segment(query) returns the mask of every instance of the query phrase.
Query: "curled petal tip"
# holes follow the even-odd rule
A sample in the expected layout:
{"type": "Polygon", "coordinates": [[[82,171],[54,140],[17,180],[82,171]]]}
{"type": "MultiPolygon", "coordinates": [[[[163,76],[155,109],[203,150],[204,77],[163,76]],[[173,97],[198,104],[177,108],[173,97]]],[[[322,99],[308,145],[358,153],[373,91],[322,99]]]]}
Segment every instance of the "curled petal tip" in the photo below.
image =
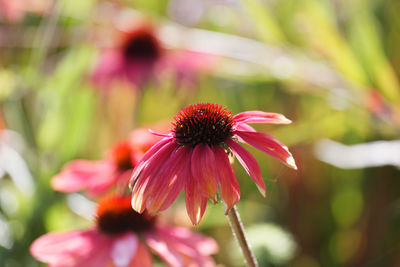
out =
{"type": "Polygon", "coordinates": [[[292,123],[292,120],[289,119],[284,116],[285,115],[279,114],[279,116],[278,116],[280,124],[288,124],[292,123]]]}
{"type": "Polygon", "coordinates": [[[192,223],[192,224],[197,226],[199,223],[201,219],[201,218],[196,216],[194,219],[192,216],[189,216],[192,223]]]}
{"type": "Polygon", "coordinates": [[[141,214],[142,213],[143,213],[145,208],[144,205],[143,206],[141,202],[144,200],[139,200],[134,198],[136,197],[133,197],[131,201],[131,203],[132,209],[141,214]]]}
{"type": "Polygon", "coordinates": [[[293,157],[289,157],[286,162],[288,166],[295,170],[296,170],[298,169],[294,159],[293,157]]]}
{"type": "Polygon", "coordinates": [[[230,211],[231,207],[227,208],[225,211],[225,215],[228,215],[229,211],[230,211]]]}
{"type": "Polygon", "coordinates": [[[257,185],[258,190],[259,190],[262,195],[262,196],[266,198],[267,196],[266,188],[263,188],[257,185]]]}
{"type": "Polygon", "coordinates": [[[292,120],[288,119],[285,117],[284,116],[283,121],[285,124],[289,124],[292,123],[292,120]]]}

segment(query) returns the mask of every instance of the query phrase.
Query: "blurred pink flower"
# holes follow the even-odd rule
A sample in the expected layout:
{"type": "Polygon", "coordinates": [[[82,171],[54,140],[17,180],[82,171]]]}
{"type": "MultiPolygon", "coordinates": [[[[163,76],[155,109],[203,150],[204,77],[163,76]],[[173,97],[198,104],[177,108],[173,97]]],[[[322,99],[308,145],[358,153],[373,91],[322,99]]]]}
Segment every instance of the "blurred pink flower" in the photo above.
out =
{"type": "Polygon", "coordinates": [[[106,267],[110,266],[121,267],[144,267],[154,265],[148,247],[154,252],[165,262],[170,266],[215,266],[215,263],[210,255],[218,252],[218,246],[214,240],[180,227],[162,226],[157,223],[156,218],[145,214],[139,214],[132,210],[129,197],[110,196],[100,201],[98,206],[95,227],[85,230],[62,233],[48,233],[35,240],[30,248],[30,252],[37,260],[47,263],[53,267],[68,267],[72,266],[91,267],[106,267]]]}
{"type": "Polygon", "coordinates": [[[3,18],[7,21],[13,22],[17,22],[21,21],[24,17],[25,13],[30,12],[41,14],[48,12],[52,4],[52,0],[0,0],[0,20],[3,20],[3,18]]]}
{"type": "Polygon", "coordinates": [[[147,25],[141,25],[127,32],[122,33],[120,42],[114,47],[106,49],[102,51],[94,70],[92,77],[93,82],[102,88],[108,88],[114,80],[118,80],[127,81],[139,88],[145,83],[151,79],[155,79],[160,74],[164,72],[172,72],[175,76],[178,83],[195,81],[195,72],[209,69],[214,62],[214,57],[205,54],[185,51],[172,51],[166,49],[157,37],[153,28],[147,25]]]}
{"type": "Polygon", "coordinates": [[[246,143],[278,159],[293,168],[297,169],[294,159],[286,146],[268,134],[256,132],[248,123],[263,123],[286,124],[292,122],[280,114],[257,111],[249,111],[240,113],[234,116],[221,105],[207,103],[188,106],[176,115],[173,130],[150,149],[136,165],[130,184],[134,185],[132,195],[132,207],[141,214],[145,209],[152,214],[167,209],[177,197],[181,190],[185,187],[186,209],[193,224],[198,224],[205,210],[208,197],[216,203],[216,194],[219,186],[221,195],[227,206],[226,213],[238,202],[240,197],[239,185],[230,165],[228,154],[233,153],[259,188],[263,195],[267,194],[260,168],[253,156],[235,141],[246,143]]]}
{"type": "Polygon", "coordinates": [[[128,139],[117,144],[111,149],[106,159],[97,161],[79,160],[72,161],[64,166],[59,174],[54,177],[51,182],[53,189],[63,192],[76,192],[84,189],[89,196],[98,196],[106,193],[115,187],[120,188],[126,187],[130,176],[134,167],[138,161],[148,149],[160,139],[160,138],[150,134],[146,129],[139,129],[132,132],[128,139]]]}

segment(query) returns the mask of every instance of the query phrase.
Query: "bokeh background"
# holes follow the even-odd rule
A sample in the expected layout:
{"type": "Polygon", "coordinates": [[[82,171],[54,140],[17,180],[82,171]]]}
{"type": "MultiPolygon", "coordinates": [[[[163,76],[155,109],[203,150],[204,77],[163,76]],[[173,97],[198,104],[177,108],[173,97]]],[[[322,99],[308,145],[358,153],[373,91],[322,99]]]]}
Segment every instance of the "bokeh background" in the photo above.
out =
{"type": "MultiPolygon", "coordinates": [[[[28,249],[33,240],[46,232],[84,228],[91,224],[92,202],[79,193],[70,195],[54,192],[50,186],[50,179],[71,159],[101,159],[109,147],[125,137],[136,127],[152,128],[169,122],[182,107],[196,102],[213,102],[222,104],[235,113],[254,109],[282,113],[294,122],[289,125],[256,125],[258,130],[270,133],[289,147],[299,167],[298,171],[291,170],[261,152],[251,149],[261,166],[267,186],[268,198],[264,199],[243,169],[236,163],[235,170],[241,187],[241,198],[238,208],[261,266],[400,266],[400,143],[399,139],[400,119],[400,2],[396,0],[268,0],[131,0],[127,1],[77,0],[0,0],[0,265],[5,267],[42,266],[29,255],[28,249]],[[189,79],[180,79],[175,70],[156,73],[142,86],[116,81],[105,90],[92,82],[91,75],[104,48],[115,43],[115,33],[138,23],[148,23],[154,28],[163,46],[170,52],[193,52],[200,56],[183,62],[179,70],[191,70],[189,79]],[[193,60],[200,60],[200,68],[191,68],[193,60]]],[[[206,214],[197,230],[215,238],[221,247],[214,259],[222,266],[243,266],[224,214],[224,205],[209,203],[206,214]]],[[[190,226],[183,202],[179,201],[162,215],[175,224],[190,226]]]]}

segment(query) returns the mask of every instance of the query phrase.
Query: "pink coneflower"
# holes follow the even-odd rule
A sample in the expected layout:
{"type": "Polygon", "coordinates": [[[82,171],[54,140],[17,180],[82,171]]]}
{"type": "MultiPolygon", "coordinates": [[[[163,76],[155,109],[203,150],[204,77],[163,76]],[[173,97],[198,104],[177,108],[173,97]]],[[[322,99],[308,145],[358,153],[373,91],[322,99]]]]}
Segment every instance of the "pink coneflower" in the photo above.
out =
{"type": "Polygon", "coordinates": [[[30,248],[30,252],[37,260],[48,263],[51,267],[70,267],[74,266],[95,267],[143,267],[152,266],[153,262],[148,247],[170,266],[216,266],[210,255],[217,252],[218,246],[214,240],[180,227],[162,226],[157,223],[156,218],[145,214],[139,214],[132,210],[129,197],[111,196],[100,201],[98,206],[95,227],[85,230],[62,233],[48,233],[34,241],[30,248]]]}
{"type": "Polygon", "coordinates": [[[122,33],[120,41],[113,48],[105,49],[101,54],[91,79],[98,85],[103,88],[108,88],[113,81],[118,80],[127,81],[139,88],[151,78],[156,78],[158,74],[167,71],[173,72],[179,82],[186,80],[192,80],[196,71],[209,68],[213,61],[211,56],[198,53],[181,51],[170,51],[165,48],[158,38],[153,28],[147,25],[141,25],[126,32],[122,33]]]}
{"type": "Polygon", "coordinates": [[[256,132],[248,123],[263,123],[286,124],[292,122],[280,114],[257,111],[248,111],[232,116],[230,112],[218,104],[205,103],[188,106],[176,115],[172,131],[150,149],[137,164],[131,179],[131,186],[134,182],[132,201],[132,205],[135,210],[141,213],[146,209],[152,214],[168,208],[176,198],[181,190],[185,188],[186,209],[193,224],[198,224],[205,210],[208,197],[216,203],[216,194],[219,186],[221,195],[227,206],[226,213],[239,201],[240,196],[239,185],[231,167],[228,156],[232,152],[236,157],[256,184],[265,197],[266,189],[260,168],[255,159],[247,150],[237,143],[237,141],[246,143],[280,160],[290,167],[296,169],[295,162],[287,147],[268,134],[256,132]]]}
{"type": "Polygon", "coordinates": [[[51,182],[53,189],[63,192],[76,192],[81,190],[85,190],[89,196],[98,196],[106,193],[113,188],[122,188],[126,187],[133,169],[138,161],[149,148],[160,139],[142,129],[134,130],[128,139],[117,144],[110,150],[106,159],[97,161],[79,160],[72,161],[64,166],[59,174],[54,177],[51,182]]]}

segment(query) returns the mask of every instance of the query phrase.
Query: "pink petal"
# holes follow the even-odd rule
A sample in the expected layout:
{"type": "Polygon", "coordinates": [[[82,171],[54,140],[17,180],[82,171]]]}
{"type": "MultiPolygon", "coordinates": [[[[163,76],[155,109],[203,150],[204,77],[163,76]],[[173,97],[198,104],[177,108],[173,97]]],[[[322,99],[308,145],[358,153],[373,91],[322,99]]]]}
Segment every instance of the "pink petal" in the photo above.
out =
{"type": "Polygon", "coordinates": [[[240,193],[239,184],[234,174],[230,164],[228,156],[225,151],[219,145],[214,147],[215,160],[216,160],[219,177],[219,181],[220,185],[221,195],[223,199],[227,205],[227,209],[226,210],[225,215],[227,215],[229,210],[239,201],[240,197],[240,193]]]}
{"type": "Polygon", "coordinates": [[[152,134],[156,136],[162,137],[166,137],[169,138],[173,137],[173,133],[172,132],[167,134],[158,133],[150,129],[147,130],[152,134]]]}
{"type": "Polygon", "coordinates": [[[181,266],[183,267],[184,265],[183,259],[162,239],[154,232],[150,232],[144,233],[145,241],[146,239],[146,244],[156,253],[168,264],[171,266],[177,267],[181,266]]]}
{"type": "Polygon", "coordinates": [[[130,266],[134,267],[138,266],[143,267],[151,267],[153,266],[153,262],[152,257],[147,248],[140,242],[139,241],[136,254],[130,265],[130,266]]]}
{"type": "Polygon", "coordinates": [[[160,210],[161,206],[164,209],[168,208],[176,198],[182,189],[184,184],[185,179],[182,175],[182,173],[185,168],[187,163],[186,160],[190,156],[191,148],[187,147],[183,147],[175,151],[165,163],[164,166],[157,175],[160,179],[153,179],[152,185],[149,185],[148,193],[151,197],[148,198],[146,207],[149,213],[153,214],[160,210]]]}
{"type": "Polygon", "coordinates": [[[165,235],[168,235],[181,242],[183,242],[195,248],[200,254],[205,255],[209,255],[217,253],[219,250],[218,245],[214,239],[207,237],[183,227],[157,226],[157,230],[165,235]]]}
{"type": "Polygon", "coordinates": [[[252,146],[280,160],[288,166],[294,169],[297,169],[294,159],[286,146],[268,134],[256,132],[249,132],[235,131],[234,133],[247,143],[252,146]]]}
{"type": "MultiPolygon", "coordinates": [[[[182,188],[185,184],[186,180],[186,174],[185,169],[188,168],[190,169],[190,159],[186,163],[187,165],[183,167],[179,173],[177,175],[177,181],[179,181],[173,185],[175,185],[171,190],[164,202],[164,203],[160,209],[162,211],[168,208],[175,200],[179,194],[182,190],[182,188]]],[[[182,150],[184,149],[188,150],[185,153],[187,159],[191,158],[191,148],[187,147],[185,148],[181,148],[182,150]]],[[[183,165],[185,164],[179,163],[183,165]]]]}
{"type": "Polygon", "coordinates": [[[157,233],[168,245],[168,246],[181,255],[185,266],[215,266],[215,262],[213,260],[209,255],[209,252],[213,253],[218,250],[218,246],[216,245],[215,241],[210,238],[203,237],[183,228],[161,227],[157,227],[157,233]]]}
{"type": "Polygon", "coordinates": [[[148,129],[143,128],[139,128],[131,132],[128,138],[129,143],[134,147],[146,148],[146,151],[150,148],[155,144],[161,140],[161,138],[150,133],[148,129]]]}
{"type": "Polygon", "coordinates": [[[230,148],[237,158],[248,174],[256,184],[259,190],[262,194],[264,196],[266,196],[266,189],[265,185],[260,168],[256,160],[252,154],[250,153],[240,145],[234,141],[230,139],[225,140],[225,142],[230,148]]]}
{"type": "Polygon", "coordinates": [[[190,162],[188,162],[183,174],[186,178],[185,185],[185,195],[186,207],[189,217],[194,225],[197,225],[200,221],[205,211],[207,203],[207,198],[202,195],[198,188],[199,187],[197,182],[192,175],[191,167],[190,166],[190,162]]]}
{"type": "Polygon", "coordinates": [[[191,167],[193,179],[196,180],[199,187],[198,189],[206,196],[216,202],[215,196],[218,189],[218,179],[215,162],[215,158],[213,152],[208,145],[204,144],[198,144],[194,149],[192,156],[192,162],[191,167]]]}
{"type": "Polygon", "coordinates": [[[139,213],[143,213],[145,209],[146,199],[144,196],[144,193],[146,189],[149,182],[149,181],[148,177],[140,177],[136,183],[132,191],[132,196],[131,203],[132,207],[135,211],[139,213]]]}
{"type": "Polygon", "coordinates": [[[91,78],[94,83],[103,88],[107,88],[110,84],[113,79],[117,78],[121,78],[124,70],[125,66],[123,58],[121,54],[118,50],[111,49],[102,52],[96,66],[91,78]]]}
{"type": "Polygon", "coordinates": [[[288,124],[292,122],[283,115],[278,113],[271,113],[260,111],[247,111],[245,112],[239,113],[233,116],[232,118],[234,122],[238,124],[243,123],[264,123],[283,124],[288,124]]]}
{"type": "Polygon", "coordinates": [[[236,128],[237,131],[241,131],[256,132],[256,130],[252,127],[249,125],[245,123],[241,123],[237,125],[236,128]]]}
{"type": "Polygon", "coordinates": [[[110,260],[109,254],[107,252],[109,249],[109,245],[111,240],[107,237],[102,235],[94,229],[84,231],[76,231],[65,233],[52,233],[46,234],[34,241],[30,248],[30,252],[34,257],[40,261],[45,262],[53,266],[98,266],[106,266],[110,260]],[[87,262],[88,258],[91,258],[91,262],[96,263],[95,265],[87,262]],[[95,254],[100,251],[102,253],[95,254]]]}
{"type": "Polygon", "coordinates": [[[175,76],[178,87],[183,84],[188,85],[195,85],[197,73],[202,72],[206,72],[212,69],[215,65],[217,61],[215,56],[209,54],[193,52],[185,51],[180,51],[178,52],[172,52],[166,53],[164,57],[158,62],[157,61],[156,71],[161,73],[166,72],[172,72],[175,76]]]}
{"type": "Polygon", "coordinates": [[[194,73],[197,71],[204,71],[211,70],[217,61],[217,58],[213,55],[202,53],[187,51],[178,51],[180,52],[170,53],[164,58],[163,62],[173,68],[179,73],[194,73]]]}
{"type": "Polygon", "coordinates": [[[143,84],[149,80],[154,73],[154,68],[157,61],[151,60],[150,61],[134,60],[127,61],[125,60],[123,71],[125,78],[133,84],[140,88],[143,84]]]}
{"type": "Polygon", "coordinates": [[[169,142],[157,151],[149,160],[148,164],[145,165],[143,170],[138,179],[132,191],[132,206],[137,212],[142,213],[144,210],[146,202],[149,196],[149,186],[153,183],[161,182],[163,177],[158,176],[159,171],[164,167],[166,162],[174,151],[178,148],[177,144],[173,142],[169,142]]]}
{"type": "Polygon", "coordinates": [[[111,257],[116,267],[126,267],[130,265],[130,263],[134,257],[136,255],[139,244],[139,240],[135,234],[131,232],[128,232],[118,237],[117,237],[112,246],[111,251],[111,257]]]}
{"type": "Polygon", "coordinates": [[[115,172],[115,167],[110,161],[96,161],[76,160],[69,163],[62,168],[61,172],[52,179],[51,184],[54,190],[65,192],[75,192],[86,189],[90,195],[96,196],[104,193],[112,186],[116,179],[115,172]]]}
{"type": "Polygon", "coordinates": [[[149,159],[150,159],[156,155],[162,148],[172,141],[172,138],[165,138],[153,145],[143,156],[134,169],[133,172],[130,182],[130,187],[132,187],[137,178],[145,166],[147,166],[149,159]]]}

